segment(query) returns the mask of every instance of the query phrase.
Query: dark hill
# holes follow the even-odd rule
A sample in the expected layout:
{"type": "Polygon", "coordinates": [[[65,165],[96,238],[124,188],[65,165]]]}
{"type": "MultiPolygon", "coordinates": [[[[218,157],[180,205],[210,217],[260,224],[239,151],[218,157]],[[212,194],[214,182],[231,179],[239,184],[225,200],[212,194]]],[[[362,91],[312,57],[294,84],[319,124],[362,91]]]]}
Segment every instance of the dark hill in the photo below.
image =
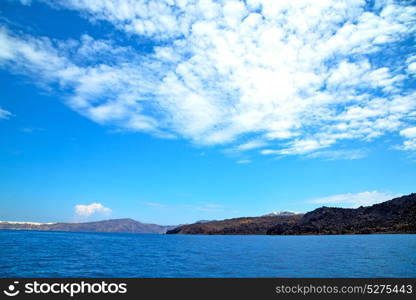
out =
{"type": "Polygon", "coordinates": [[[374,233],[416,233],[416,194],[412,194],[367,207],[362,207],[355,209],[351,209],[328,207],[322,207],[303,215],[264,217],[240,218],[179,226],[174,229],[167,232],[169,234],[259,234],[282,235],[328,234],[351,234],[374,233]]]}
{"type": "Polygon", "coordinates": [[[295,225],[301,219],[302,215],[295,215],[291,216],[283,216],[247,217],[230,219],[219,221],[213,221],[201,223],[196,223],[177,227],[167,232],[169,234],[181,233],[182,234],[207,234],[211,235],[220,234],[224,235],[227,234],[231,235],[248,234],[256,235],[266,234],[270,228],[274,228],[276,226],[280,226],[289,228],[295,225]]]}
{"type": "Polygon", "coordinates": [[[288,229],[282,229],[277,226],[269,230],[267,234],[345,234],[368,233],[416,233],[416,194],[399,197],[392,200],[366,207],[360,207],[356,209],[350,209],[323,207],[305,214],[298,224],[288,229]]]}

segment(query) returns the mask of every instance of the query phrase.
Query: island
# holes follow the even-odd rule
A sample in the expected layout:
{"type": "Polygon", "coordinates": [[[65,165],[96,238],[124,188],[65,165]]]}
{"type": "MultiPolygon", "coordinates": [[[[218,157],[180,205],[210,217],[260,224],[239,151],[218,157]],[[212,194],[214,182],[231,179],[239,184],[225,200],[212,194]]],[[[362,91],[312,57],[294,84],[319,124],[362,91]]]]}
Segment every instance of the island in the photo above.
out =
{"type": "Polygon", "coordinates": [[[307,213],[303,214],[268,216],[258,217],[247,217],[183,225],[167,231],[167,234],[194,234],[217,235],[312,235],[335,234],[360,234],[383,233],[416,233],[416,192],[408,195],[370,206],[352,209],[331,207],[322,207],[307,213]]]}
{"type": "Polygon", "coordinates": [[[122,233],[146,233],[161,234],[166,233],[166,231],[175,227],[176,226],[168,226],[153,224],[142,223],[133,219],[126,218],[122,219],[114,219],[92,222],[68,223],[46,223],[24,222],[20,222],[0,221],[0,229],[19,230],[57,231],[78,232],[99,232],[122,233]]]}
{"type": "Polygon", "coordinates": [[[160,225],[143,223],[129,218],[77,223],[47,223],[0,221],[0,230],[27,230],[50,231],[89,232],[130,233],[171,234],[231,235],[313,235],[336,234],[360,234],[383,233],[416,233],[416,192],[408,195],[370,206],[352,209],[332,207],[322,207],[306,213],[295,213],[286,211],[276,212],[258,217],[244,217],[214,221],[204,220],[198,221],[192,224],[180,225],[160,225]]]}

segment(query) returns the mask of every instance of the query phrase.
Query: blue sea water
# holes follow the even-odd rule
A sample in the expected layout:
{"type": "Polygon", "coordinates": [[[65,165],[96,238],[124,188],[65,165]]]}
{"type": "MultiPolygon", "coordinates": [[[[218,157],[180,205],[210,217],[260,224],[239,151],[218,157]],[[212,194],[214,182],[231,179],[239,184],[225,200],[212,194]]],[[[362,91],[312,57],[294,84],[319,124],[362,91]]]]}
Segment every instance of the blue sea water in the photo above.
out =
{"type": "Polygon", "coordinates": [[[91,233],[44,232],[30,231],[7,231],[0,231],[0,277],[416,277],[416,235],[354,235],[332,236],[219,236],[91,233]]]}

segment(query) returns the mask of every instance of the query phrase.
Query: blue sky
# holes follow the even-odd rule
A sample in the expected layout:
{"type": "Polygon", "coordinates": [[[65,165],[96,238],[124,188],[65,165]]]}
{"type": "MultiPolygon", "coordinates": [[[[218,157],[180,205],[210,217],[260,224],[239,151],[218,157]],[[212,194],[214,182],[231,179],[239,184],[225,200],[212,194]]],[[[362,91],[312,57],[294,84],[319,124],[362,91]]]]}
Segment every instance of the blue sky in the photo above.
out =
{"type": "Polygon", "coordinates": [[[57,221],[81,221],[128,217],[145,222],[176,224],[199,220],[261,215],[276,210],[308,211],[323,205],[349,207],[372,204],[415,191],[416,165],[416,94],[415,7],[393,1],[276,1],[258,0],[236,1],[113,1],[105,0],[83,1],[8,1],[0,3],[0,220],[52,222],[57,221]]]}

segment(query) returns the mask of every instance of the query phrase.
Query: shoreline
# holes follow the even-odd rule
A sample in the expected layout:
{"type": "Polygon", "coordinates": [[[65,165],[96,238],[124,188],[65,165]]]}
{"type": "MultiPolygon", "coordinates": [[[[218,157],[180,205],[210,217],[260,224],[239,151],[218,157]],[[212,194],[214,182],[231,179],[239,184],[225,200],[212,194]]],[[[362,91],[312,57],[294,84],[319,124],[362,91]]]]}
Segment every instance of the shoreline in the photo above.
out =
{"type": "Polygon", "coordinates": [[[416,232],[386,232],[364,233],[328,234],[279,234],[281,235],[273,234],[188,234],[180,233],[176,234],[158,233],[145,233],[123,232],[119,232],[97,231],[73,231],[51,230],[27,229],[0,229],[0,232],[8,231],[25,232],[43,232],[66,233],[79,233],[110,234],[114,234],[145,235],[152,235],[165,236],[163,235],[174,236],[176,235],[181,236],[281,236],[279,237],[286,236],[298,236],[345,236],[368,235],[416,235],[416,232]]]}

